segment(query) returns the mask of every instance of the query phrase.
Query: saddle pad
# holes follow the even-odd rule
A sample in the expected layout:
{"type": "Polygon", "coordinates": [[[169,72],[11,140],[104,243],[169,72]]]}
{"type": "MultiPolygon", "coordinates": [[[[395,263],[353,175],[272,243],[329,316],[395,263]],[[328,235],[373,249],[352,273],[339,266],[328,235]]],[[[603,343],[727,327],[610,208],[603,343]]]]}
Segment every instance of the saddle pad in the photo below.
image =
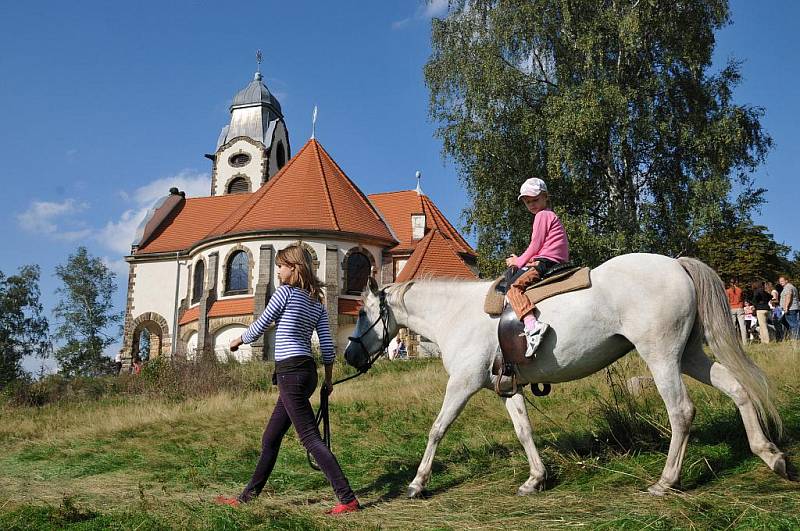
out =
{"type": "MultiPolygon", "coordinates": [[[[525,293],[534,305],[552,296],[568,292],[591,287],[590,268],[583,267],[558,273],[545,279],[528,289],[525,293]]],[[[495,288],[505,278],[501,276],[492,283],[487,293],[484,303],[484,311],[490,315],[498,315],[502,313],[504,305],[505,297],[502,293],[497,292],[495,288]]]]}

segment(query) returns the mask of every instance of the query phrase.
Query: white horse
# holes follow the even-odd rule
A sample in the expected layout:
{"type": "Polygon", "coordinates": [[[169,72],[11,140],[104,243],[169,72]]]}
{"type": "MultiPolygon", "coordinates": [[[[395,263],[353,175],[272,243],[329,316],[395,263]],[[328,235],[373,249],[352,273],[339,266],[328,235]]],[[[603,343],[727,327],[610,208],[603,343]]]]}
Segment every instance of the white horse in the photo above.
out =
{"type": "MultiPolygon", "coordinates": [[[[647,254],[630,254],[614,258],[591,271],[592,287],[556,296],[537,304],[541,320],[552,325],[538,350],[534,362],[520,368],[521,382],[556,383],[582,378],[600,370],[634,349],[648,365],[667,410],[671,427],[671,439],[665,466],[660,479],[647,490],[659,496],[679,485],[681,467],[695,410],[681,376],[681,372],[719,389],[735,402],[743,419],[750,447],[775,473],[787,478],[785,455],[767,437],[769,423],[779,435],[782,423],[769,395],[768,384],[762,371],[746,356],[731,321],[723,284],[715,272],[699,260],[647,254]],[[718,362],[711,361],[701,348],[704,336],[718,362]]],[[[380,290],[371,278],[356,328],[344,354],[349,365],[362,369],[367,366],[371,355],[381,351],[402,325],[436,342],[441,349],[443,365],[449,376],[442,407],[430,431],[427,446],[416,475],[406,491],[410,498],[420,494],[429,479],[434,455],[440,441],[473,394],[482,388],[493,389],[491,367],[498,348],[497,321],[483,312],[483,300],[490,283],[483,281],[430,280],[399,283],[380,290]]],[[[522,394],[503,399],[529,463],[530,477],[517,490],[521,496],[544,488],[546,470],[537,452],[522,394]]]]}

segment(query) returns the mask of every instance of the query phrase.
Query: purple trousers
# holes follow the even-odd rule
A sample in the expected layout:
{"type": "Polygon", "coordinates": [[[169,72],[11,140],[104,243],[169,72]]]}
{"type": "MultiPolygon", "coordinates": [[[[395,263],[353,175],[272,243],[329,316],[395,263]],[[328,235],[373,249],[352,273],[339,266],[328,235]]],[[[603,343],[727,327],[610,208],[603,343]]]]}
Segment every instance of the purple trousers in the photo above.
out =
{"type": "Polygon", "coordinates": [[[293,424],[301,443],[313,457],[332,486],[340,502],[347,503],[356,498],[335,457],[323,442],[315,421],[315,415],[309,400],[316,388],[318,380],[316,369],[312,364],[277,375],[279,398],[268,422],[262,438],[262,451],[252,478],[239,497],[240,501],[247,502],[260,494],[274,467],[282,439],[293,424]]]}

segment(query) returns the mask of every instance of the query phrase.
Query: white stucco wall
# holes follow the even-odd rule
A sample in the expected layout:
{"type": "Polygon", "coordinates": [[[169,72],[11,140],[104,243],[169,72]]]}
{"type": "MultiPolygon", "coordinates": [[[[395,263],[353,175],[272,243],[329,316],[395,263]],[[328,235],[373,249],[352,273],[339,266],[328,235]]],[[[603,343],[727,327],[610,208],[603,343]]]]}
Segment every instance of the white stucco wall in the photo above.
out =
{"type": "Polygon", "coordinates": [[[186,346],[186,356],[187,360],[191,361],[196,359],[198,336],[198,332],[192,332],[187,339],[186,346]]]}
{"type": "Polygon", "coordinates": [[[263,150],[250,142],[243,140],[238,140],[231,145],[223,149],[217,153],[216,168],[217,173],[214,194],[223,196],[226,192],[226,185],[233,176],[237,174],[243,174],[247,176],[250,181],[250,191],[254,192],[261,186],[261,171],[263,159],[263,150]],[[232,167],[229,162],[229,157],[240,152],[247,153],[251,159],[248,164],[241,167],[232,167]]]}
{"type": "MultiPolygon", "coordinates": [[[[153,312],[159,314],[167,321],[169,334],[173,335],[172,331],[175,308],[176,261],[165,261],[137,263],[135,269],[135,278],[133,296],[132,316],[134,319],[145,312],[153,312]]],[[[185,296],[185,288],[188,284],[186,261],[180,265],[181,276],[180,281],[182,293],[179,298],[185,296]]]]}
{"type": "Polygon", "coordinates": [[[250,344],[244,344],[235,352],[230,352],[229,349],[230,342],[234,339],[241,336],[248,327],[240,325],[231,325],[221,329],[215,334],[213,342],[214,346],[214,351],[219,361],[226,361],[229,355],[241,362],[250,361],[252,358],[252,350],[250,344]]]}

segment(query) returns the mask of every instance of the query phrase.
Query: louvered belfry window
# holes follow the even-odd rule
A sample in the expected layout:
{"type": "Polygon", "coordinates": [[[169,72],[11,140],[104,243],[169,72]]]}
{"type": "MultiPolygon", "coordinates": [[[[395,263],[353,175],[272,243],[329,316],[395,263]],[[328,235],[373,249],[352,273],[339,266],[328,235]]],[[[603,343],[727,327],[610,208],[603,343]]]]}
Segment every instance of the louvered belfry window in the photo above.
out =
{"type": "Polygon", "coordinates": [[[227,287],[226,292],[230,294],[247,292],[249,285],[249,257],[245,251],[237,251],[230,257],[226,274],[227,278],[227,287]]]}
{"type": "Polygon", "coordinates": [[[249,193],[249,184],[247,180],[243,177],[236,177],[229,183],[228,188],[228,194],[249,193]]]}

